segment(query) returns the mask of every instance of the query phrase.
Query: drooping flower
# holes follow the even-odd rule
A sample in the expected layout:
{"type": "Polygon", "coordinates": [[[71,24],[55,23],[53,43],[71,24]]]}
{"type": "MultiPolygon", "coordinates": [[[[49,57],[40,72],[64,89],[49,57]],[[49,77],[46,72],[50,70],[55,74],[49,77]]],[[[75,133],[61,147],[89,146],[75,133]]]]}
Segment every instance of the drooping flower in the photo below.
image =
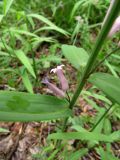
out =
{"type": "Polygon", "coordinates": [[[59,79],[61,87],[61,88],[65,93],[67,91],[69,87],[68,82],[64,75],[62,68],[64,65],[59,65],[61,66],[58,66],[50,71],[51,72],[56,73],[59,79]]]}
{"type": "Polygon", "coordinates": [[[115,21],[108,35],[108,37],[112,37],[116,32],[120,31],[120,16],[118,16],[115,21]]]}
{"type": "Polygon", "coordinates": [[[55,95],[62,98],[65,97],[65,93],[56,86],[54,84],[50,83],[48,79],[46,78],[45,77],[42,81],[42,83],[47,85],[48,87],[53,93],[55,95]]]}

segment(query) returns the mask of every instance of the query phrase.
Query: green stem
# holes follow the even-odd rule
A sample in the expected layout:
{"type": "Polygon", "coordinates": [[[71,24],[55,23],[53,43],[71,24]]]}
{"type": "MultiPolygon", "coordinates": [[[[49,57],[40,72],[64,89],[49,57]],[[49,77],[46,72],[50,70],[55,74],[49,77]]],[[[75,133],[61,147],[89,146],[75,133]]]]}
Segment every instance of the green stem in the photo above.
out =
{"type": "MultiPolygon", "coordinates": [[[[92,69],[95,62],[98,54],[102,47],[111,27],[112,27],[112,25],[118,14],[119,10],[120,1],[118,0],[116,0],[111,9],[111,11],[107,18],[105,23],[104,24],[100,33],[96,42],[96,44],[90,57],[88,62],[81,79],[80,80],[79,84],[75,92],[75,94],[74,94],[69,106],[70,109],[73,109],[74,105],[75,105],[76,101],[80,94],[86,82],[86,80],[89,74],[92,69]]],[[[63,126],[62,131],[65,131],[68,119],[67,117],[64,121],[64,125],[63,126]]]]}
{"type": "Polygon", "coordinates": [[[91,131],[95,131],[94,130],[100,123],[106,116],[112,107],[114,105],[111,105],[104,113],[100,118],[97,123],[96,123],[90,131],[93,132],[91,131]]]}
{"type": "MultiPolygon", "coordinates": [[[[77,88],[73,96],[69,106],[70,109],[73,109],[74,106],[84,86],[86,82],[88,75],[92,69],[96,60],[97,57],[101,49],[103,44],[104,44],[106,38],[118,14],[120,9],[119,8],[120,4],[120,0],[115,0],[115,1],[112,6],[111,9],[111,11],[108,16],[103,26],[96,42],[95,46],[91,55],[89,59],[83,74],[80,80],[77,88]]],[[[65,131],[68,119],[67,117],[64,121],[64,122],[62,130],[63,132],[65,131]]],[[[57,141],[57,145],[56,146],[60,145],[61,143],[61,141],[57,141]]]]}
{"type": "Polygon", "coordinates": [[[115,0],[115,1],[112,6],[111,11],[108,16],[103,26],[96,42],[95,46],[91,55],[89,59],[83,74],[81,79],[80,80],[79,84],[75,92],[75,94],[74,94],[70,104],[69,107],[70,108],[72,109],[74,106],[84,86],[86,82],[87,76],[93,67],[96,60],[97,56],[101,49],[103,44],[104,44],[106,38],[118,14],[120,9],[120,0],[115,0]]]}
{"type": "Polygon", "coordinates": [[[101,64],[114,53],[120,50],[120,47],[116,48],[108,54],[95,66],[91,71],[88,76],[89,78],[89,75],[96,71],[98,68],[98,66],[99,68],[101,64]]]}

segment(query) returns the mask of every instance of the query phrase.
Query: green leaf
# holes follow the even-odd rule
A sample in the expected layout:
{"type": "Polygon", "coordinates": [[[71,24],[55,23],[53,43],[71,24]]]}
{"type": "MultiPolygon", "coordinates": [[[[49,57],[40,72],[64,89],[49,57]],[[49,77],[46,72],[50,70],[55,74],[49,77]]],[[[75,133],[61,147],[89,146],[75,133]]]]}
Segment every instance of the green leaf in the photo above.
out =
{"type": "Polygon", "coordinates": [[[54,133],[48,136],[48,139],[53,139],[57,140],[55,139],[69,140],[76,139],[80,140],[93,141],[100,141],[109,142],[113,142],[113,140],[116,140],[115,137],[112,139],[111,140],[111,136],[108,136],[103,134],[92,132],[70,132],[68,133],[54,133]]]}
{"type": "Polygon", "coordinates": [[[120,160],[118,158],[113,156],[111,153],[112,152],[104,151],[102,147],[98,147],[100,148],[96,149],[99,154],[100,155],[102,160],[120,160]]]}
{"type": "Polygon", "coordinates": [[[82,48],[78,48],[74,46],[70,45],[62,45],[62,50],[63,54],[68,60],[76,69],[80,69],[80,67],[83,68],[81,67],[85,67],[86,64],[89,57],[86,51],[82,48]]]}
{"type": "Polygon", "coordinates": [[[107,118],[104,120],[104,126],[103,127],[105,135],[106,134],[110,134],[112,130],[112,128],[110,120],[107,118]]]}
{"type": "Polygon", "coordinates": [[[109,100],[105,97],[106,96],[101,94],[100,96],[100,94],[87,91],[84,91],[83,89],[82,93],[88,96],[86,97],[90,97],[89,96],[93,97],[102,101],[109,104],[110,106],[111,104],[110,100],[109,100]]]}
{"type": "Polygon", "coordinates": [[[4,0],[3,8],[4,14],[5,15],[6,15],[10,8],[14,0],[4,0]]]}
{"type": "Polygon", "coordinates": [[[59,99],[56,97],[44,95],[34,94],[26,93],[22,92],[6,91],[0,91],[0,121],[25,121],[23,122],[32,121],[39,121],[52,120],[66,117],[71,116],[71,110],[66,106],[68,106],[68,102],[65,100],[59,99]]]}
{"type": "Polygon", "coordinates": [[[8,133],[9,131],[9,130],[2,128],[0,128],[0,132],[4,133],[8,133]]]}
{"type": "Polygon", "coordinates": [[[22,50],[17,50],[13,53],[15,53],[17,57],[26,68],[31,74],[35,79],[36,77],[36,76],[34,72],[33,68],[29,61],[28,57],[26,56],[22,50]]]}
{"type": "Polygon", "coordinates": [[[88,152],[88,149],[81,149],[79,150],[74,152],[69,155],[66,160],[77,160],[81,158],[83,156],[88,152]]]}
{"type": "Polygon", "coordinates": [[[51,154],[50,157],[47,158],[47,160],[53,160],[59,151],[59,149],[54,150],[51,154]]]}
{"type": "Polygon", "coordinates": [[[69,33],[61,28],[57,26],[49,20],[43,16],[42,15],[34,14],[29,14],[28,17],[32,17],[37,19],[45,23],[51,27],[52,29],[57,31],[67,36],[69,35],[69,33]]]}
{"type": "Polygon", "coordinates": [[[21,74],[23,82],[25,86],[29,93],[33,93],[33,88],[28,75],[26,71],[25,69],[22,73],[22,76],[21,74]]]}
{"type": "Polygon", "coordinates": [[[88,80],[88,81],[92,83],[105,93],[111,100],[118,103],[119,105],[120,103],[120,79],[113,76],[109,74],[105,73],[94,73],[96,74],[92,74],[88,80]]]}
{"type": "Polygon", "coordinates": [[[40,43],[44,42],[48,42],[51,43],[56,42],[55,39],[54,39],[51,37],[39,37],[35,38],[32,38],[32,44],[33,48],[37,48],[40,44],[40,43]]]}
{"type": "Polygon", "coordinates": [[[0,15],[0,24],[2,20],[4,16],[5,15],[0,15]]]}
{"type": "Polygon", "coordinates": [[[76,2],[71,12],[70,17],[70,22],[72,20],[75,14],[75,13],[80,6],[85,2],[87,1],[85,0],[81,0],[77,2],[76,2]]]}
{"type": "Polygon", "coordinates": [[[105,59],[105,63],[106,65],[114,76],[118,78],[119,78],[119,77],[110,63],[106,60],[105,59]]]}
{"type": "Polygon", "coordinates": [[[110,135],[111,140],[116,141],[114,140],[118,140],[119,142],[120,138],[120,130],[116,131],[115,131],[112,133],[110,135]]]}
{"type": "Polygon", "coordinates": [[[40,37],[35,34],[28,31],[19,29],[19,30],[15,28],[10,28],[10,30],[7,30],[13,32],[15,34],[16,33],[24,35],[33,37],[38,38],[40,37]]]}

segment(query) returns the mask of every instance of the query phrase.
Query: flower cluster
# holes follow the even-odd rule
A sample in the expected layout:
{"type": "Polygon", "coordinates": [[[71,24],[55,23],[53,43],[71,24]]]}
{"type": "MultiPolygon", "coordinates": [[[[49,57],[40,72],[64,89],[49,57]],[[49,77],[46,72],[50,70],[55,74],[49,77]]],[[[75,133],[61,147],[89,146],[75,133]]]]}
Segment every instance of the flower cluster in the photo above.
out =
{"type": "Polygon", "coordinates": [[[58,66],[50,71],[51,74],[52,72],[57,74],[58,78],[60,82],[60,88],[59,88],[55,85],[49,82],[50,81],[46,78],[45,77],[42,81],[42,83],[46,84],[49,89],[53,92],[53,94],[59,97],[65,97],[65,93],[68,89],[69,87],[68,82],[64,75],[62,68],[64,65],[59,65],[61,66],[58,66]]]}

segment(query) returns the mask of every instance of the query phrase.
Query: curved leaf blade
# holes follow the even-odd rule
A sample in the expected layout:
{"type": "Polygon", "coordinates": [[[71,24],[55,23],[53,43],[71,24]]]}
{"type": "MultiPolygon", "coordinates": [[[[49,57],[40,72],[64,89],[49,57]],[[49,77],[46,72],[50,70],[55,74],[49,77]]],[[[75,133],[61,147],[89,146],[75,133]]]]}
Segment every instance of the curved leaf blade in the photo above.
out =
{"type": "Polygon", "coordinates": [[[0,15],[0,24],[2,20],[4,16],[5,15],[0,15]]]}
{"type": "Polygon", "coordinates": [[[28,121],[43,121],[57,119],[67,117],[71,115],[71,110],[68,109],[68,103],[66,100],[58,99],[58,98],[53,96],[41,95],[26,93],[20,92],[2,91],[0,91],[0,121],[23,121],[27,122],[28,121]]]}
{"type": "Polygon", "coordinates": [[[12,28],[9,30],[15,34],[18,33],[19,34],[28,36],[38,38],[40,37],[35,34],[28,31],[19,29],[19,30],[15,28],[12,28]]]}
{"type": "Polygon", "coordinates": [[[36,76],[34,72],[33,68],[29,61],[29,60],[22,50],[18,50],[14,52],[17,57],[26,68],[29,72],[30,74],[31,72],[31,74],[35,79],[36,77],[36,76]]]}
{"type": "Polygon", "coordinates": [[[71,12],[70,16],[70,20],[69,20],[70,22],[73,18],[78,8],[85,2],[87,1],[85,0],[81,0],[77,2],[76,2],[71,12]]]}
{"type": "Polygon", "coordinates": [[[48,136],[48,139],[53,139],[58,140],[56,139],[67,140],[77,139],[79,140],[94,141],[101,141],[108,142],[112,142],[117,139],[111,139],[111,136],[106,135],[98,133],[92,132],[70,132],[68,133],[54,133],[48,136]]]}
{"type": "Polygon", "coordinates": [[[111,100],[116,102],[116,103],[120,104],[120,79],[113,76],[109,74],[105,73],[94,73],[96,74],[92,74],[88,80],[88,81],[92,83],[105,93],[111,100]]]}
{"type": "Polygon", "coordinates": [[[8,12],[14,0],[4,0],[3,7],[4,14],[5,16],[8,12]]]}
{"type": "Polygon", "coordinates": [[[35,14],[29,14],[28,17],[32,17],[37,19],[43,22],[49,26],[52,28],[50,29],[56,30],[56,31],[61,33],[67,36],[69,35],[69,33],[63,29],[57,26],[52,22],[48,19],[41,15],[35,14]]]}
{"type": "Polygon", "coordinates": [[[25,70],[24,70],[21,75],[23,83],[29,93],[35,93],[33,91],[33,87],[28,75],[27,71],[25,70]]]}
{"type": "Polygon", "coordinates": [[[82,48],[77,48],[76,46],[68,45],[62,45],[62,50],[63,54],[68,60],[76,69],[80,69],[80,67],[85,67],[86,64],[89,57],[86,51],[82,48]]]}

